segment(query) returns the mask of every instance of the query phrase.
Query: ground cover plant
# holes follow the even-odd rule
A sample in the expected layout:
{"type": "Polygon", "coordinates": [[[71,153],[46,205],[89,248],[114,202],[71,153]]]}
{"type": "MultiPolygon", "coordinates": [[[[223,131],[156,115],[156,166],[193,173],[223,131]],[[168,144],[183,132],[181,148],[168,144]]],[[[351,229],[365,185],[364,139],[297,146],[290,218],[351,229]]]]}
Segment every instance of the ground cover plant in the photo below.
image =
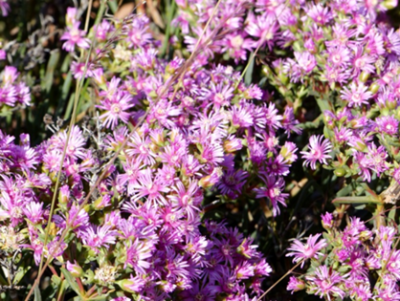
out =
{"type": "Polygon", "coordinates": [[[400,253],[397,203],[400,198],[400,106],[400,34],[396,27],[397,1],[207,0],[164,0],[141,2],[104,0],[72,1],[44,1],[0,0],[0,69],[0,293],[3,300],[238,300],[400,300],[400,253]]]}

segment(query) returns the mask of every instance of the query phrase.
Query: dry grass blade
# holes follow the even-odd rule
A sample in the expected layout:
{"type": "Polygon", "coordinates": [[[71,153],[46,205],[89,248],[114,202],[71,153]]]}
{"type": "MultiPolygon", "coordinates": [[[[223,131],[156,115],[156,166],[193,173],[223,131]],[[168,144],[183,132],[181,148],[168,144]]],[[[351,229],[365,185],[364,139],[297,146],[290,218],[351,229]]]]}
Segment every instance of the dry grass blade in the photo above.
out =
{"type": "Polygon", "coordinates": [[[286,273],[277,281],[264,292],[257,300],[258,301],[262,300],[262,298],[266,296],[274,287],[290,274],[302,263],[303,263],[304,259],[299,262],[286,273]]]}
{"type": "Polygon", "coordinates": [[[160,27],[160,28],[164,29],[165,27],[165,25],[158,11],[154,5],[153,1],[152,0],[148,0],[146,3],[150,14],[154,23],[160,27]]]}

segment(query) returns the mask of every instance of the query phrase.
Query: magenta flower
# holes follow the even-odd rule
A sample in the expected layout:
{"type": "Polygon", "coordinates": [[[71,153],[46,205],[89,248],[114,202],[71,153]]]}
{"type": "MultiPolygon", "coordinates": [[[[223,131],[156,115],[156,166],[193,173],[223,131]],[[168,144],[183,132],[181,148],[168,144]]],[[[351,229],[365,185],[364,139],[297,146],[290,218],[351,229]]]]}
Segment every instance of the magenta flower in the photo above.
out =
{"type": "Polygon", "coordinates": [[[344,281],[340,274],[334,271],[324,265],[319,267],[315,271],[315,275],[306,276],[306,279],[312,283],[311,287],[316,293],[318,295],[322,298],[326,298],[329,300],[333,300],[335,296],[339,297],[343,299],[346,294],[342,289],[338,287],[338,284],[344,281]]]}
{"type": "Polygon", "coordinates": [[[350,85],[350,90],[346,87],[344,87],[341,93],[343,99],[349,101],[348,105],[351,107],[356,106],[354,107],[359,107],[363,104],[368,104],[368,99],[372,98],[372,93],[368,91],[368,87],[365,86],[361,84],[357,85],[354,81],[350,85]]]}
{"type": "Polygon", "coordinates": [[[133,193],[136,193],[133,197],[135,200],[146,197],[149,202],[154,202],[161,205],[166,203],[166,200],[163,194],[168,192],[171,190],[162,183],[156,179],[152,180],[152,173],[150,169],[146,169],[141,172],[138,177],[137,183],[132,185],[133,187],[133,193]]]}
{"type": "Polygon", "coordinates": [[[108,225],[101,226],[93,226],[93,225],[89,227],[82,233],[82,239],[85,245],[92,248],[96,250],[101,247],[112,244],[116,244],[115,243],[117,232],[110,229],[112,228],[108,225]]]}
{"type": "Polygon", "coordinates": [[[394,135],[398,133],[398,127],[399,121],[395,118],[392,116],[381,116],[383,117],[376,118],[376,123],[378,127],[379,132],[388,134],[389,135],[394,135]]]}
{"type": "Polygon", "coordinates": [[[332,146],[329,140],[324,140],[323,136],[318,136],[314,135],[310,137],[309,144],[309,152],[304,151],[300,152],[302,154],[302,158],[305,159],[303,165],[306,166],[310,165],[310,166],[314,171],[316,168],[316,163],[317,161],[321,163],[327,164],[326,160],[332,157],[328,155],[332,148],[332,146]]]}
{"type": "Polygon", "coordinates": [[[127,36],[126,40],[128,44],[128,47],[131,48],[142,47],[150,43],[152,36],[151,34],[147,32],[149,28],[141,26],[140,27],[135,24],[131,24],[130,26],[126,26],[126,28],[124,28],[127,32],[127,36]]]}
{"type": "Polygon", "coordinates": [[[292,76],[290,81],[297,82],[298,82],[302,80],[304,76],[309,75],[314,69],[317,65],[317,64],[316,60],[314,56],[308,52],[300,52],[294,51],[295,60],[291,59],[288,59],[287,63],[285,63],[285,67],[284,67],[288,72],[290,67],[291,69],[290,71],[292,76]]]}
{"type": "Polygon", "coordinates": [[[131,114],[125,111],[131,108],[134,104],[132,102],[132,97],[127,93],[123,91],[118,91],[109,98],[104,99],[101,105],[98,105],[97,107],[106,111],[106,112],[99,117],[104,120],[103,123],[108,128],[114,129],[118,123],[119,120],[126,124],[129,120],[131,114]]]}
{"type": "Polygon", "coordinates": [[[329,22],[332,18],[332,13],[330,12],[328,7],[325,7],[320,3],[316,4],[311,4],[306,10],[308,16],[315,22],[320,25],[323,25],[329,22]]]}
{"type": "Polygon", "coordinates": [[[136,159],[146,165],[152,165],[156,162],[155,161],[156,154],[152,151],[151,146],[151,141],[149,137],[141,137],[138,132],[136,132],[132,135],[131,136],[131,140],[128,144],[129,147],[127,151],[128,155],[137,157],[136,158],[136,159]]]}
{"type": "Polygon", "coordinates": [[[196,214],[200,209],[199,207],[203,199],[203,196],[199,188],[197,181],[189,182],[186,188],[183,183],[179,181],[172,189],[175,193],[168,196],[171,201],[174,205],[173,207],[179,208],[183,208],[187,213],[189,219],[194,219],[196,214]]]}
{"type": "Polygon", "coordinates": [[[8,85],[7,85],[3,87],[0,87],[0,104],[4,104],[9,106],[12,107],[14,106],[16,101],[17,101],[17,92],[14,86],[8,85]]]}
{"type": "Polygon", "coordinates": [[[305,289],[306,286],[304,281],[301,280],[293,276],[291,276],[289,280],[289,282],[287,286],[287,290],[291,291],[293,295],[293,292],[296,292],[305,289]]]}
{"type": "Polygon", "coordinates": [[[152,254],[150,246],[145,243],[141,242],[136,238],[132,245],[128,246],[126,250],[126,260],[124,266],[130,265],[134,268],[136,273],[142,275],[146,274],[146,271],[151,265],[149,261],[151,260],[152,254]]]}
{"type": "Polygon", "coordinates": [[[90,40],[87,38],[85,38],[85,33],[84,31],[79,29],[80,22],[74,22],[68,29],[61,37],[62,38],[59,39],[67,41],[63,44],[62,48],[69,52],[75,51],[74,50],[76,45],[81,48],[84,49],[88,49],[90,46],[90,40]]]}
{"type": "Polygon", "coordinates": [[[256,198],[268,198],[272,204],[273,210],[273,215],[276,216],[280,213],[280,209],[278,205],[279,203],[286,207],[285,199],[290,195],[283,192],[285,185],[285,180],[281,177],[276,178],[275,176],[264,175],[261,179],[262,179],[266,186],[253,189],[256,194],[256,198]]]}
{"type": "Polygon", "coordinates": [[[10,7],[8,3],[6,2],[9,0],[0,0],[0,9],[2,13],[3,16],[7,16],[10,9],[10,7]]]}
{"type": "Polygon", "coordinates": [[[34,224],[36,224],[43,220],[43,216],[44,212],[43,207],[43,203],[41,203],[31,202],[23,208],[23,211],[27,218],[34,224]]]}
{"type": "Polygon", "coordinates": [[[332,64],[335,68],[345,67],[349,64],[350,58],[350,52],[348,48],[344,47],[329,47],[327,51],[328,57],[328,62],[332,64]]]}
{"type": "MultiPolygon", "coordinates": [[[[118,281],[119,286],[125,291],[131,293],[137,293],[141,291],[146,284],[146,280],[139,276],[137,276],[133,277],[132,274],[130,279],[124,279],[120,281],[118,281]]],[[[124,297],[119,297],[111,300],[114,301],[126,301],[131,300],[131,299],[124,297]]]]}
{"type": "Polygon", "coordinates": [[[353,52],[354,50],[353,56],[350,61],[350,65],[353,69],[353,76],[357,76],[363,71],[370,73],[372,73],[376,70],[374,64],[376,60],[373,56],[364,53],[364,50],[362,46],[358,45],[353,47],[353,52]]]}
{"type": "Polygon", "coordinates": [[[276,36],[279,29],[279,25],[275,16],[264,14],[254,18],[253,22],[249,22],[249,23],[245,30],[249,35],[255,37],[259,38],[258,42],[257,42],[252,46],[255,47],[261,45],[261,47],[266,44],[267,44],[270,50],[271,50],[275,40],[278,38],[276,36]]]}
{"type": "Polygon", "coordinates": [[[317,241],[321,234],[314,235],[310,235],[307,240],[307,242],[304,246],[299,240],[296,239],[288,250],[293,252],[287,253],[285,257],[294,256],[293,262],[297,263],[303,260],[301,267],[303,267],[306,259],[316,258],[317,259],[319,255],[323,255],[319,251],[324,248],[328,245],[325,239],[321,239],[317,244],[317,241]]]}

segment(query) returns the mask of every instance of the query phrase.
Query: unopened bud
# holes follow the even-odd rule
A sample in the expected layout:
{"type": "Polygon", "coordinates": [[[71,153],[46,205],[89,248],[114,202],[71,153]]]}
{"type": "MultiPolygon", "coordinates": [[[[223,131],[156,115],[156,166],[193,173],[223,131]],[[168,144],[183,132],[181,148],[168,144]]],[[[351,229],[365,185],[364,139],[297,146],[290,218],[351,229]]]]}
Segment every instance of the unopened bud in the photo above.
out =
{"type": "Polygon", "coordinates": [[[217,167],[218,168],[214,168],[213,172],[209,175],[202,178],[199,182],[199,186],[203,188],[209,188],[213,186],[218,182],[221,177],[223,173],[221,168],[217,167]]]}
{"type": "Polygon", "coordinates": [[[76,263],[76,260],[73,264],[68,261],[67,260],[66,267],[68,271],[69,271],[72,276],[77,277],[81,277],[83,275],[83,271],[81,267],[76,263]]]}

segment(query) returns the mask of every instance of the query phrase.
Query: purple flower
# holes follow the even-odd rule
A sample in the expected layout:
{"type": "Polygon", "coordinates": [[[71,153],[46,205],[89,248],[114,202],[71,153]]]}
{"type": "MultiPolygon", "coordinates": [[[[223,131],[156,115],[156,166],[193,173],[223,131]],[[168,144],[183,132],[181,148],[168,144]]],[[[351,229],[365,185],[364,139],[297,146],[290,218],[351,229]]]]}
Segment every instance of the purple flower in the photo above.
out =
{"type": "Polygon", "coordinates": [[[10,9],[10,7],[8,3],[6,2],[9,0],[0,0],[0,8],[2,12],[3,17],[4,16],[7,16],[10,9]]]}
{"type": "Polygon", "coordinates": [[[146,274],[146,270],[150,267],[150,258],[152,257],[151,246],[139,241],[140,240],[136,239],[126,250],[126,260],[124,264],[124,267],[128,265],[132,266],[137,274],[142,275],[146,274]]]}
{"type": "Polygon", "coordinates": [[[241,192],[242,188],[246,182],[247,174],[247,172],[240,170],[233,170],[229,171],[222,177],[220,181],[217,185],[218,189],[224,194],[233,199],[237,197],[240,192],[241,192]]]}
{"type": "Polygon", "coordinates": [[[265,175],[261,177],[266,186],[253,189],[256,194],[256,198],[268,198],[272,204],[273,210],[273,215],[276,216],[281,212],[278,205],[279,203],[286,207],[285,199],[290,195],[283,192],[285,186],[285,182],[281,176],[277,178],[274,176],[265,175]]]}
{"type": "Polygon", "coordinates": [[[332,157],[328,155],[332,148],[332,146],[329,140],[324,140],[323,136],[318,136],[314,135],[310,137],[309,144],[309,152],[304,151],[300,152],[302,154],[302,158],[305,159],[303,165],[306,166],[310,165],[313,170],[315,170],[317,161],[321,163],[327,164],[326,160],[332,157]]]}
{"type": "Polygon", "coordinates": [[[188,216],[191,220],[195,219],[195,215],[200,209],[199,207],[203,199],[203,197],[199,188],[197,181],[189,182],[186,188],[180,180],[172,189],[175,193],[168,196],[175,208],[182,208],[186,211],[188,216]]]}

